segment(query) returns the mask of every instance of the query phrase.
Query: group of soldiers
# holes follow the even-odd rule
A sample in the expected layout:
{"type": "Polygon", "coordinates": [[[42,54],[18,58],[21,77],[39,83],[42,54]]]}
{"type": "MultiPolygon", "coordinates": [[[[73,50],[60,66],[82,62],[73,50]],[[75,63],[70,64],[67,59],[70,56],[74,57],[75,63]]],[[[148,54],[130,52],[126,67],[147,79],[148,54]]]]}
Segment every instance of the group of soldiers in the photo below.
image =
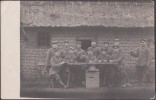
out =
{"type": "MultiPolygon", "coordinates": [[[[105,67],[101,67],[95,66],[99,69],[100,73],[100,85],[102,86],[106,85],[107,86],[112,86],[117,84],[116,82],[120,79],[121,79],[120,83],[124,88],[126,85],[126,83],[129,83],[128,80],[126,69],[123,62],[124,58],[124,54],[123,50],[120,45],[120,41],[119,39],[115,39],[115,41],[111,47],[109,43],[110,42],[104,42],[102,47],[97,46],[96,42],[94,41],[91,42],[91,47],[89,47],[85,52],[81,47],[81,43],[79,40],[76,44],[76,47],[70,47],[69,42],[70,41],[64,41],[64,47],[60,48],[58,46],[58,42],[56,41],[52,42],[52,47],[48,50],[46,58],[46,69],[49,74],[49,84],[50,88],[60,86],[64,88],[66,88],[74,86],[84,86],[85,84],[85,70],[88,68],[84,66],[78,67],[68,67],[67,63],[96,63],[111,62],[115,62],[117,63],[113,66],[118,66],[116,67],[112,67],[112,65],[108,65],[105,67]],[[115,76],[119,76],[118,78],[115,76]]],[[[143,82],[144,76],[148,84],[150,82],[149,71],[150,62],[152,58],[151,57],[151,52],[148,45],[147,40],[141,38],[140,43],[140,47],[137,48],[133,50],[131,50],[129,54],[134,57],[137,57],[136,66],[137,80],[138,78],[139,83],[143,83],[143,82]]]]}

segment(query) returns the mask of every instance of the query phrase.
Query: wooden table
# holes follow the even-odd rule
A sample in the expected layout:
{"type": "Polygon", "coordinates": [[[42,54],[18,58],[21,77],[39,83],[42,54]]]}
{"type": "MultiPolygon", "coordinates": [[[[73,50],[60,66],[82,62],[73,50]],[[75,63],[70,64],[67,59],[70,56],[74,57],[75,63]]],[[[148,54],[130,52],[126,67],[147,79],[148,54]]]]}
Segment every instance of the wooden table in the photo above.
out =
{"type": "Polygon", "coordinates": [[[68,63],[66,64],[70,67],[75,67],[80,66],[78,67],[85,66],[96,66],[109,65],[115,65],[117,63],[113,62],[106,62],[104,63],[68,63]]]}
{"type": "Polygon", "coordinates": [[[100,81],[99,76],[99,69],[96,68],[99,67],[106,67],[107,65],[111,66],[109,65],[113,65],[113,68],[116,63],[114,62],[106,62],[104,63],[67,63],[67,65],[69,68],[72,67],[82,67],[86,66],[87,68],[85,72],[85,75],[86,79],[85,77],[86,81],[86,88],[97,88],[101,85],[99,85],[100,81]]]}

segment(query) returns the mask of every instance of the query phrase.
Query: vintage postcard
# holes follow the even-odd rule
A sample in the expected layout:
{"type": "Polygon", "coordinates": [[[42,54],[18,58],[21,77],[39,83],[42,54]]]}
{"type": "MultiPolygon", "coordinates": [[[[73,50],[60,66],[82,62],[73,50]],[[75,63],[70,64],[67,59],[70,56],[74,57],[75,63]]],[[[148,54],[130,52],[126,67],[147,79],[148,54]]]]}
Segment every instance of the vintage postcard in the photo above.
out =
{"type": "Polygon", "coordinates": [[[155,100],[155,49],[154,26],[154,0],[83,0],[60,0],[62,1],[53,0],[51,1],[2,1],[2,47],[1,45],[2,55],[2,98],[44,98],[48,99],[61,98],[100,99],[148,99],[155,100]]]}

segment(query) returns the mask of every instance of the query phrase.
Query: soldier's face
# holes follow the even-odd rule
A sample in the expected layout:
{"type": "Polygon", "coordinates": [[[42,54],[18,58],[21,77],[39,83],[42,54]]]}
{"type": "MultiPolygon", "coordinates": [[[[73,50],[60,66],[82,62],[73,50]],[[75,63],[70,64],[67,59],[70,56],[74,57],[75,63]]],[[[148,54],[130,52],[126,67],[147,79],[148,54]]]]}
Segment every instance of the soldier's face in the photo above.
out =
{"type": "Polygon", "coordinates": [[[102,55],[105,55],[107,53],[104,51],[102,51],[102,55]]]}
{"type": "Polygon", "coordinates": [[[70,54],[71,53],[75,52],[73,50],[69,50],[70,54]]]}
{"type": "Polygon", "coordinates": [[[65,46],[68,46],[69,44],[70,43],[65,43],[65,46]]]}
{"type": "Polygon", "coordinates": [[[81,48],[81,44],[77,44],[77,48],[81,48]]]}
{"type": "Polygon", "coordinates": [[[93,54],[92,51],[88,51],[88,54],[91,55],[93,54]]]}
{"type": "Polygon", "coordinates": [[[120,46],[120,43],[119,42],[115,42],[114,45],[115,46],[120,46]]]}
{"type": "Polygon", "coordinates": [[[144,46],[142,47],[146,46],[146,42],[145,41],[142,41],[140,42],[141,46],[144,46]]]}
{"type": "Polygon", "coordinates": [[[106,44],[104,44],[104,47],[108,47],[109,46],[106,42],[106,44]]]}
{"type": "Polygon", "coordinates": [[[92,42],[91,44],[92,46],[96,46],[96,42],[92,42]]]}
{"type": "Polygon", "coordinates": [[[60,54],[61,53],[57,52],[54,54],[58,57],[60,54]]]}
{"type": "Polygon", "coordinates": [[[57,44],[53,44],[52,46],[53,48],[57,48],[59,46],[57,44]]]}
{"type": "Polygon", "coordinates": [[[114,49],[115,52],[118,52],[119,50],[116,46],[114,49]]]}

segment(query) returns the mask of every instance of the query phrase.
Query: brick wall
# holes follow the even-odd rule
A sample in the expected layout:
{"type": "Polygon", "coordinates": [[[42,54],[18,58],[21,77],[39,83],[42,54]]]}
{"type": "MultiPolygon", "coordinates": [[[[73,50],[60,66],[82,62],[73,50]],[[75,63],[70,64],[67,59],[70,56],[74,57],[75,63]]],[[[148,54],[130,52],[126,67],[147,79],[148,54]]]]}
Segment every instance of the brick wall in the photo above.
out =
{"type": "MultiPolygon", "coordinates": [[[[154,38],[154,34],[153,29],[136,28],[130,29],[125,29],[119,28],[121,29],[115,28],[91,28],[87,27],[89,28],[66,28],[56,29],[58,28],[44,29],[47,31],[48,29],[51,34],[51,41],[55,41],[55,40],[59,41],[59,46],[61,47],[63,46],[63,42],[64,40],[68,40],[69,41],[71,46],[75,46],[76,39],[80,37],[91,38],[89,37],[94,37],[97,39],[97,43],[100,47],[102,45],[101,43],[105,41],[109,41],[111,44],[112,45],[115,38],[119,38],[121,43],[121,45],[124,50],[125,59],[124,60],[125,66],[130,74],[131,74],[130,77],[134,78],[135,68],[135,61],[136,59],[131,57],[128,53],[131,50],[139,46],[138,41],[139,43],[140,38],[154,38]]],[[[39,78],[40,77],[37,70],[33,69],[38,67],[37,64],[39,62],[44,62],[46,54],[46,52],[48,48],[41,48],[37,46],[37,32],[41,30],[38,29],[27,29],[26,31],[28,35],[29,41],[25,42],[26,41],[21,40],[21,67],[22,79],[27,80],[35,80],[39,78]]],[[[43,28],[42,32],[44,30],[43,28]]]]}

